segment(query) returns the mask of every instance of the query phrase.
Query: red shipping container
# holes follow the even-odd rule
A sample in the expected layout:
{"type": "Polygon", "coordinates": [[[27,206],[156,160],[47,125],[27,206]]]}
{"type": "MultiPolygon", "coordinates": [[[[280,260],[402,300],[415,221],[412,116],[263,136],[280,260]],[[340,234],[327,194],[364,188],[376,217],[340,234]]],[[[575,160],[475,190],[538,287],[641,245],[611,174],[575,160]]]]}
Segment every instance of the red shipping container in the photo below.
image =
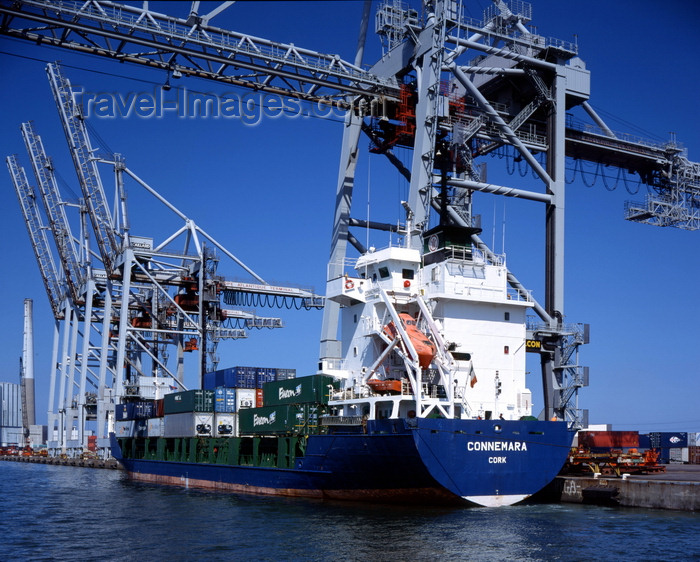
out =
{"type": "Polygon", "coordinates": [[[88,450],[92,452],[96,452],[97,450],[97,436],[88,436],[87,445],[88,450]]]}
{"type": "Polygon", "coordinates": [[[164,417],[164,399],[160,398],[162,399],[155,400],[155,404],[154,408],[155,412],[155,417],[161,418],[164,417]]]}
{"type": "Polygon", "coordinates": [[[700,464],[700,446],[691,446],[687,448],[689,451],[688,460],[689,464],[700,464]]]}
{"type": "Polygon", "coordinates": [[[639,447],[639,435],[638,431],[581,431],[578,435],[579,446],[591,448],[618,448],[639,447]]]}
{"type": "Polygon", "coordinates": [[[257,388],[256,391],[256,407],[264,407],[263,392],[262,388],[257,388]]]}

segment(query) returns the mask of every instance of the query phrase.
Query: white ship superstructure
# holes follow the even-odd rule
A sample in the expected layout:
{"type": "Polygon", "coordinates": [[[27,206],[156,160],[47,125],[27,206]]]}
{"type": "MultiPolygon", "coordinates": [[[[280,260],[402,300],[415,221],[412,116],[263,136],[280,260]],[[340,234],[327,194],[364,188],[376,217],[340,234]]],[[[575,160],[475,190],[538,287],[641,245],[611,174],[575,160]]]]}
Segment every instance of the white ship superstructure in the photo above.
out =
{"type": "Polygon", "coordinates": [[[371,419],[414,416],[471,419],[495,419],[516,420],[531,415],[531,395],[525,380],[526,313],[533,303],[508,288],[506,264],[503,257],[487,259],[468,242],[470,228],[439,227],[426,234],[424,253],[415,248],[390,247],[379,250],[372,249],[357,260],[354,273],[329,282],[328,297],[342,304],[342,362],[338,369],[323,371],[345,379],[344,389],[332,404],[338,406],[338,415],[361,416],[371,419]]]}

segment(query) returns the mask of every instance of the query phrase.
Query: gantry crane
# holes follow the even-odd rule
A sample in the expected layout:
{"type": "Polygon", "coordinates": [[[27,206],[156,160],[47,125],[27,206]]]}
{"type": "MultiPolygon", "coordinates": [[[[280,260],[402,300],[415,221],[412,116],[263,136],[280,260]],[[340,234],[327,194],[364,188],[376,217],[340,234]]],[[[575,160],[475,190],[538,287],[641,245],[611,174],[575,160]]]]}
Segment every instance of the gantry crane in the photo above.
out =
{"type": "MultiPolygon", "coordinates": [[[[98,157],[83,122],[68,117],[81,115],[69,81],[56,65],[48,65],[48,74],[69,146],[79,137],[87,150],[72,150],[77,173],[90,168],[90,182],[81,181],[84,198],[93,198],[93,208],[111,220],[92,220],[102,225],[91,233],[98,240],[104,230],[121,228],[112,237],[123,242],[123,248],[108,255],[113,271],[109,275],[101,255],[90,252],[87,232],[81,235],[81,259],[76,256],[73,238],[52,168],[40,138],[29,122],[20,127],[31,159],[64,275],[57,272],[34,193],[15,157],[7,159],[53,308],[57,316],[53,364],[57,366],[51,380],[49,424],[53,434],[49,441],[51,453],[77,455],[86,448],[86,421],[97,422],[98,447],[108,455],[108,438],[115,402],[157,397],[167,388],[184,388],[184,353],[200,351],[199,376],[217,365],[216,347],[220,341],[247,337],[247,329],[284,327],[281,319],[265,317],[243,310],[225,308],[220,301],[235,305],[289,306],[296,302],[298,308],[322,308],[324,299],[302,289],[270,285],[128,168],[119,154],[107,160],[98,157]],[[130,234],[123,177],[131,178],[184,221],[183,226],[157,246],[152,239],[130,234]],[[102,185],[97,161],[114,166],[119,212],[110,211],[103,189],[92,189],[102,185]],[[218,250],[250,274],[254,282],[230,282],[217,274],[218,250]],[[175,367],[168,366],[168,345],[177,346],[175,367]],[[179,239],[184,247],[172,249],[179,239]]],[[[88,205],[80,207],[81,217],[91,212],[88,205]]],[[[82,230],[86,230],[86,222],[81,220],[82,230]]]]}
{"type": "MultiPolygon", "coordinates": [[[[85,398],[90,374],[89,369],[90,358],[94,357],[90,346],[92,315],[92,291],[93,281],[86,278],[87,248],[81,247],[82,261],[76,249],[76,240],[73,236],[66,212],[66,204],[62,199],[59,191],[52,164],[45,152],[41,138],[36,132],[31,122],[21,124],[21,130],[37,181],[46,216],[49,222],[59,260],[62,265],[64,285],[67,298],[63,321],[76,326],[83,325],[82,335],[83,345],[80,353],[67,363],[63,361],[55,362],[55,371],[52,378],[59,383],[59,394],[56,407],[54,407],[55,393],[51,392],[49,409],[51,421],[62,427],[76,427],[78,431],[78,440],[83,441],[84,420],[80,417],[87,417],[85,398]]],[[[60,431],[62,437],[67,436],[67,431],[60,431]]],[[[74,333],[67,328],[64,334],[74,333]]],[[[89,416],[94,417],[96,412],[91,411],[89,416]]],[[[51,388],[56,389],[55,381],[51,388]]],[[[84,240],[82,235],[78,243],[84,240]]]]}
{"type": "MultiPolygon", "coordinates": [[[[192,76],[347,109],[336,196],[336,207],[328,278],[340,277],[348,243],[362,250],[349,228],[357,226],[396,230],[395,226],[364,221],[351,217],[358,142],[362,131],[372,139],[373,152],[384,155],[410,183],[406,224],[399,227],[416,245],[429,227],[432,210],[442,206],[454,224],[473,226],[472,199],[480,192],[537,201],[545,206],[545,302],[533,305],[541,323],[531,325],[530,336],[539,341],[545,394],[545,418],[556,417],[580,425],[582,416],[576,404],[578,388],[586,383],[587,374],[578,362],[578,347],[589,339],[586,325],[565,323],[563,262],[565,174],[566,157],[620,167],[637,173],[653,193],[643,204],[627,204],[626,219],[693,230],[700,228],[700,170],[674,142],[659,145],[613,133],[589,104],[590,76],[575,44],[541,37],[527,27],[533,16],[528,2],[495,0],[484,12],[482,21],[464,17],[459,1],[424,1],[421,13],[394,0],[378,6],[374,28],[384,41],[385,55],[368,70],[362,68],[362,41],[352,64],[339,57],[215,27],[210,21],[231,5],[229,1],[201,16],[196,1],[184,18],[156,13],[145,4],[142,8],[106,1],[52,3],[44,0],[0,2],[1,34],[159,69],[171,77],[192,76]],[[487,183],[479,170],[484,157],[509,149],[541,179],[541,192],[487,183]],[[566,112],[579,106],[594,123],[581,128],[568,122],[566,112]],[[398,146],[414,150],[410,162],[402,162],[393,151],[398,146]]],[[[338,337],[338,304],[327,303],[321,337],[321,363],[330,370],[340,357],[338,337]]],[[[471,240],[490,261],[500,259],[475,233],[471,240]]],[[[507,281],[519,293],[529,293],[511,271],[507,281]]],[[[368,2],[361,37],[366,34],[368,2]]]]}
{"type": "Polygon", "coordinates": [[[39,269],[55,319],[54,330],[54,346],[52,360],[52,365],[57,366],[57,371],[51,374],[50,383],[48,417],[50,426],[58,422],[58,413],[53,408],[56,389],[56,373],[61,372],[58,362],[58,350],[57,343],[62,321],[72,316],[72,309],[68,295],[68,288],[59,275],[54,259],[40,212],[35,191],[28,182],[24,168],[20,165],[16,156],[7,157],[7,163],[20,204],[39,269]]]}

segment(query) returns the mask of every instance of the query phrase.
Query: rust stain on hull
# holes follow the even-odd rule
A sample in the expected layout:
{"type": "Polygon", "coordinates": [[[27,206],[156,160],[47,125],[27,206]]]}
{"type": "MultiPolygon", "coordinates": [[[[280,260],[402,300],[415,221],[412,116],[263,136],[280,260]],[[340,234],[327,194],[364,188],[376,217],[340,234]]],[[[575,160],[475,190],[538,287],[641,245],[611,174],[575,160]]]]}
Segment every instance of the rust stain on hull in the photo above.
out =
{"type": "Polygon", "coordinates": [[[381,489],[363,490],[341,489],[324,490],[306,489],[274,488],[199,479],[182,476],[177,477],[136,472],[128,472],[129,477],[135,481],[154,484],[179,486],[189,488],[227,492],[286,497],[297,497],[346,501],[416,504],[463,505],[467,502],[442,489],[433,487],[409,489],[381,489]]]}

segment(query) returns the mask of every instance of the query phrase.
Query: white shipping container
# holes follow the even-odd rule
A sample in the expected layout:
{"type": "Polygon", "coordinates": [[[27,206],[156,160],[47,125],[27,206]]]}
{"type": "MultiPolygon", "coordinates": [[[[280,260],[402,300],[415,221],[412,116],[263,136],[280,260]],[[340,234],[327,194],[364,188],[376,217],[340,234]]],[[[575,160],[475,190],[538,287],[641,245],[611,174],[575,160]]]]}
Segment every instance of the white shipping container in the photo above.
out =
{"type": "Polygon", "coordinates": [[[146,437],[147,427],[146,420],[129,420],[127,421],[121,421],[115,422],[115,437],[146,437]]]}
{"type": "Polygon", "coordinates": [[[679,448],[669,448],[669,461],[672,463],[689,463],[689,452],[688,447],[679,448]]]}
{"type": "Polygon", "coordinates": [[[152,418],[147,420],[147,433],[148,437],[162,437],[164,434],[164,427],[163,418],[152,418]]]}
{"type": "Polygon", "coordinates": [[[164,416],[164,425],[163,436],[168,438],[179,437],[213,436],[214,414],[210,413],[188,412],[183,413],[169,414],[164,416]]]}
{"type": "Polygon", "coordinates": [[[236,437],[239,435],[238,414],[230,413],[215,413],[214,434],[215,437],[236,437]]]}
{"type": "Polygon", "coordinates": [[[252,389],[238,388],[236,391],[236,410],[243,408],[251,408],[255,407],[256,403],[256,390],[252,389]]]}
{"type": "Polygon", "coordinates": [[[700,446],[700,433],[698,432],[689,432],[688,435],[688,446],[700,446]]]}
{"type": "Polygon", "coordinates": [[[139,394],[142,399],[158,399],[162,398],[166,395],[176,391],[171,384],[171,379],[168,377],[153,377],[139,376],[138,380],[139,394]]]}

